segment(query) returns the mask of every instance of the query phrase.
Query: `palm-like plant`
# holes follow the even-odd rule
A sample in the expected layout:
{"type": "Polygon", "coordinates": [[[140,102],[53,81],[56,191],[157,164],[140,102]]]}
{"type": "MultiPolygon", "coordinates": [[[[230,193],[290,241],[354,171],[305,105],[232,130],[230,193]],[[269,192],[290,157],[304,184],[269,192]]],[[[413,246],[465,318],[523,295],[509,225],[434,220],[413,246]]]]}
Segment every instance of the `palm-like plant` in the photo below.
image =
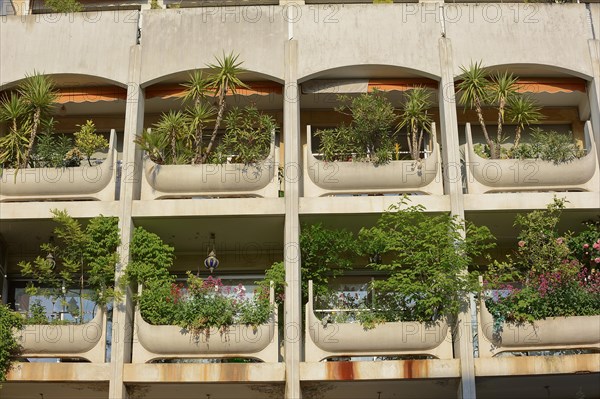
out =
{"type": "Polygon", "coordinates": [[[190,128],[193,132],[193,139],[195,151],[192,160],[192,164],[201,163],[202,161],[203,135],[204,129],[208,123],[214,121],[215,110],[213,106],[205,102],[198,102],[188,109],[187,112],[188,120],[190,124],[190,128]]]}
{"type": "Polygon", "coordinates": [[[490,102],[497,104],[498,108],[497,130],[495,153],[492,158],[500,158],[501,154],[501,144],[503,140],[503,126],[505,115],[505,110],[507,103],[516,96],[517,90],[517,83],[518,79],[506,71],[505,73],[498,73],[492,77],[489,88],[490,102]]]}
{"type": "Polygon", "coordinates": [[[492,158],[496,155],[495,143],[489,137],[483,116],[482,107],[487,101],[489,96],[489,90],[490,82],[485,71],[482,66],[482,61],[475,63],[472,62],[468,68],[461,66],[462,75],[460,77],[461,81],[457,86],[461,96],[459,102],[462,105],[470,107],[475,109],[480,124],[486,141],[489,147],[492,158]]]}
{"type": "Polygon", "coordinates": [[[158,134],[166,137],[166,139],[170,146],[171,158],[174,162],[178,158],[177,154],[178,144],[176,144],[188,134],[187,116],[180,111],[170,111],[167,113],[162,115],[161,119],[155,126],[158,134]]]}
{"type": "Polygon", "coordinates": [[[235,95],[238,88],[248,88],[239,78],[239,74],[245,71],[241,66],[243,62],[238,62],[238,55],[231,53],[226,56],[224,52],[222,58],[216,58],[216,64],[208,64],[207,66],[211,69],[213,73],[208,80],[210,86],[214,88],[215,97],[218,99],[217,114],[213,131],[210,140],[202,157],[201,163],[205,162],[213,147],[217,137],[218,130],[222,121],[226,105],[226,98],[228,91],[235,95]]]}
{"type": "Polygon", "coordinates": [[[543,116],[540,112],[540,108],[536,106],[534,102],[531,98],[523,96],[511,98],[508,103],[507,114],[508,117],[511,122],[516,123],[515,133],[514,148],[518,148],[520,141],[523,128],[527,125],[537,122],[543,118],[543,116]]]}
{"type": "Polygon", "coordinates": [[[8,121],[11,125],[11,130],[16,131],[18,128],[18,124],[21,119],[27,114],[28,109],[27,105],[23,99],[15,93],[11,93],[11,95],[4,98],[0,105],[0,122],[8,121]]]}
{"type": "Polygon", "coordinates": [[[29,112],[32,112],[32,120],[29,141],[25,150],[24,156],[19,166],[23,168],[27,166],[39,127],[43,118],[49,114],[53,107],[58,97],[58,92],[55,88],[54,84],[49,77],[34,71],[33,75],[27,75],[25,79],[18,89],[19,94],[27,106],[29,112]]]}
{"type": "Polygon", "coordinates": [[[407,138],[409,150],[412,159],[416,161],[420,159],[420,150],[425,132],[430,132],[432,118],[428,115],[427,110],[431,107],[430,94],[424,87],[418,87],[406,93],[406,100],[401,108],[402,112],[400,116],[400,121],[397,127],[398,130],[407,127],[409,133],[407,138]]]}

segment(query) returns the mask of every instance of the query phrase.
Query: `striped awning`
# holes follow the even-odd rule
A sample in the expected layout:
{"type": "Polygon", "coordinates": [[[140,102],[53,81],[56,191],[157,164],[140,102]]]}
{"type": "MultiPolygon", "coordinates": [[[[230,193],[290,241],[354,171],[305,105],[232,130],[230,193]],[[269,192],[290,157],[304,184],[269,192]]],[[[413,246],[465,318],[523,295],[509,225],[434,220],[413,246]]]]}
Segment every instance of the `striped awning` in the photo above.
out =
{"type": "Polygon", "coordinates": [[[418,87],[425,87],[437,90],[438,82],[432,79],[422,78],[407,78],[405,79],[351,79],[329,80],[312,80],[301,84],[302,94],[347,94],[372,92],[373,90],[390,91],[406,91],[418,87]]]}
{"type": "MultiPolygon", "coordinates": [[[[283,89],[282,85],[274,82],[266,81],[259,81],[255,82],[244,82],[249,88],[240,88],[236,90],[236,95],[247,96],[257,95],[262,96],[267,96],[275,94],[280,95],[283,93],[283,89]]],[[[165,99],[176,98],[182,98],[185,94],[185,88],[180,84],[165,84],[161,85],[156,85],[146,88],[146,99],[157,98],[165,99]]],[[[227,95],[231,95],[233,94],[230,89],[227,95]]]]}

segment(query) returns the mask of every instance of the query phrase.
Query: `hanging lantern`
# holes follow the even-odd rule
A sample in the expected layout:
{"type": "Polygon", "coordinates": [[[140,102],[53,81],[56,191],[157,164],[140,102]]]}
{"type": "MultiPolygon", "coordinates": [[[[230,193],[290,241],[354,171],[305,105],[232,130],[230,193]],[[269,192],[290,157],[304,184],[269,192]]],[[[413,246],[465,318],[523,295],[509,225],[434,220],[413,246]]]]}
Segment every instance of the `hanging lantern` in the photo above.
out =
{"type": "Polygon", "coordinates": [[[215,269],[219,266],[219,261],[216,256],[215,245],[215,234],[211,232],[210,236],[210,240],[212,249],[210,251],[207,257],[204,261],[204,264],[205,268],[209,270],[211,274],[212,274],[215,269]]]}
{"type": "Polygon", "coordinates": [[[210,270],[210,274],[211,273],[218,267],[219,263],[219,261],[216,256],[214,249],[212,250],[211,250],[208,256],[204,261],[204,266],[205,264],[206,269],[210,270]]]}

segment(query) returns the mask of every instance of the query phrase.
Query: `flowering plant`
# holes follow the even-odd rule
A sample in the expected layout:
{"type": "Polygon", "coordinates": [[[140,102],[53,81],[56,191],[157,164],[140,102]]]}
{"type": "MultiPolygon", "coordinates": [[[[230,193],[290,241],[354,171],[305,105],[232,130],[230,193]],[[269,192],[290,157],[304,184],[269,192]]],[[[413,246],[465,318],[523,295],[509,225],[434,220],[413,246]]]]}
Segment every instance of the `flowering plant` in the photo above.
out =
{"type": "Polygon", "coordinates": [[[252,296],[241,283],[234,287],[224,285],[221,279],[210,276],[204,279],[188,272],[186,282],[177,282],[175,275],[170,274],[169,269],[173,263],[173,248],[163,243],[159,236],[137,227],[134,232],[132,258],[126,272],[128,281],[135,284],[143,283],[143,289],[136,299],[142,316],[148,323],[156,325],[178,325],[196,335],[203,333],[208,337],[211,327],[225,332],[230,325],[241,324],[256,326],[266,323],[274,312],[269,299],[269,284],[261,282],[252,296]]]}
{"type": "Polygon", "coordinates": [[[494,317],[497,329],[504,321],[516,323],[531,322],[549,317],[583,316],[600,314],[600,276],[595,267],[600,261],[600,230],[595,230],[598,225],[588,224],[588,229],[576,235],[569,233],[560,234],[557,227],[565,201],[556,199],[544,210],[518,216],[514,225],[521,228],[514,258],[509,256],[506,262],[495,262],[489,269],[485,276],[484,289],[493,290],[493,295],[486,298],[486,306],[494,317]],[[515,281],[519,283],[508,284],[515,281]]]}

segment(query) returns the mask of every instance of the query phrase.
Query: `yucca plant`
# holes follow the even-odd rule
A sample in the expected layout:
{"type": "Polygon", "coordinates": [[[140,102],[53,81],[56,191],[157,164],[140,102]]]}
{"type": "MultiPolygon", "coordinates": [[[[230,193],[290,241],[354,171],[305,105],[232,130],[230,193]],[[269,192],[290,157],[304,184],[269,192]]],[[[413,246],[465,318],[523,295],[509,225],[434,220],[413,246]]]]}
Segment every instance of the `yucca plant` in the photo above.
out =
{"type": "Polygon", "coordinates": [[[397,127],[399,130],[406,127],[408,131],[408,136],[407,138],[409,151],[412,159],[416,161],[420,159],[420,149],[422,145],[424,134],[431,131],[432,118],[427,112],[431,106],[430,93],[424,87],[418,87],[409,91],[405,97],[405,101],[401,107],[400,121],[397,127]]]}
{"type": "Polygon", "coordinates": [[[182,84],[186,88],[184,101],[190,101],[194,104],[187,111],[190,118],[191,127],[194,132],[194,141],[195,153],[191,164],[200,163],[202,160],[203,136],[203,130],[206,124],[213,121],[213,117],[215,112],[214,108],[209,104],[203,101],[211,91],[210,83],[208,79],[204,77],[201,71],[195,71],[190,74],[188,82],[182,84]]]}
{"type": "Polygon", "coordinates": [[[472,61],[468,68],[461,66],[462,75],[460,77],[461,81],[457,86],[458,90],[461,94],[459,104],[467,107],[474,108],[476,113],[486,141],[489,147],[492,159],[496,155],[495,142],[490,137],[488,133],[483,115],[482,108],[489,98],[489,83],[487,72],[483,69],[481,61],[474,63],[472,61]]]}
{"type": "Polygon", "coordinates": [[[537,122],[543,118],[543,115],[539,112],[540,108],[535,105],[534,101],[527,97],[523,96],[515,97],[509,100],[507,115],[511,122],[516,123],[514,145],[515,150],[519,146],[522,132],[524,127],[537,122]]]}
{"type": "Polygon", "coordinates": [[[503,136],[503,125],[505,117],[505,113],[506,107],[517,94],[517,83],[518,79],[511,74],[506,73],[498,73],[491,78],[489,88],[489,98],[491,103],[495,103],[498,107],[497,128],[497,133],[495,141],[495,153],[493,158],[499,159],[501,155],[501,143],[504,141],[503,136]]]}
{"type": "Polygon", "coordinates": [[[222,58],[216,58],[216,63],[207,65],[211,70],[213,74],[209,78],[208,83],[214,90],[214,95],[218,100],[216,120],[211,137],[203,156],[200,162],[204,163],[208,157],[215,143],[220,125],[223,118],[226,105],[226,97],[229,90],[232,94],[236,94],[237,89],[249,87],[240,80],[239,75],[245,71],[241,66],[243,62],[237,62],[239,56],[232,53],[228,54],[223,53],[222,58]]]}
{"type": "Polygon", "coordinates": [[[49,77],[34,71],[33,75],[27,75],[24,81],[19,85],[18,92],[22,99],[25,103],[32,120],[29,140],[22,160],[19,166],[24,169],[29,162],[31,154],[42,119],[48,116],[52,110],[58,97],[58,92],[55,87],[54,83],[49,77]]]}

